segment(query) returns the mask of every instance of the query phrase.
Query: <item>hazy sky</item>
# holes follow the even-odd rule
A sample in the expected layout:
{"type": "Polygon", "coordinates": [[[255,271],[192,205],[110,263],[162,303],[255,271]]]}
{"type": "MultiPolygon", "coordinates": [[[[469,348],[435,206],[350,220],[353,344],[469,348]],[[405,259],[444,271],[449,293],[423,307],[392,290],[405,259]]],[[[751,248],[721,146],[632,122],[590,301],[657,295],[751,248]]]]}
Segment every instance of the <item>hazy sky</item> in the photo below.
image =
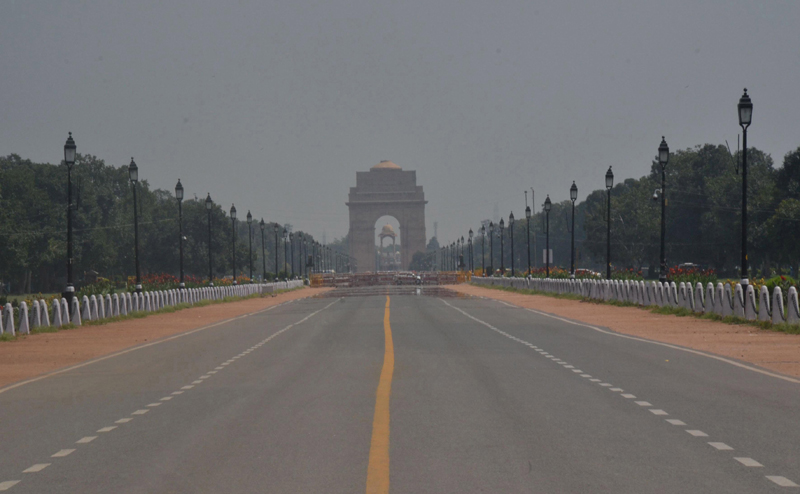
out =
{"type": "Polygon", "coordinates": [[[572,180],[576,180],[582,200],[589,191],[602,187],[605,170],[612,164],[617,180],[645,175],[663,134],[673,150],[705,143],[735,142],[739,130],[735,104],[747,86],[755,105],[749,143],[772,154],[778,165],[786,153],[800,146],[800,3],[796,1],[708,0],[528,1],[284,1],[76,1],[4,0],[0,26],[0,155],[15,153],[35,161],[58,163],[68,131],[73,131],[79,152],[93,154],[118,167],[135,157],[141,176],[153,186],[171,190],[179,177],[189,197],[210,192],[215,201],[272,221],[287,222],[317,235],[342,236],[348,231],[347,195],[357,172],[386,159],[416,173],[429,201],[426,217],[429,238],[437,220],[441,240],[450,242],[492,214],[496,203],[502,215],[524,216],[524,189],[534,186],[538,206],[548,192],[553,200],[566,200],[572,180]]]}

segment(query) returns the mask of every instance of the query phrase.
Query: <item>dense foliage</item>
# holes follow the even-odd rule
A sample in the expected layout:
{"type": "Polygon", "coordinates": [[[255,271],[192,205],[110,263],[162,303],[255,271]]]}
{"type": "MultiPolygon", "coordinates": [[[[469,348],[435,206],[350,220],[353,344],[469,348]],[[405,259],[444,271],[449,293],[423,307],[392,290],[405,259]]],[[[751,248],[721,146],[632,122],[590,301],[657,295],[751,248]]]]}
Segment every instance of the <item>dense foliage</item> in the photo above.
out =
{"type": "MultiPolygon", "coordinates": [[[[666,171],[666,255],[668,267],[690,262],[699,265],[700,271],[713,270],[697,278],[738,277],[741,252],[741,172],[737,172],[738,154],[731,155],[725,146],[708,144],[672,153],[666,171]]],[[[782,165],[776,169],[770,156],[757,149],[748,149],[748,251],[752,279],[790,273],[797,276],[800,259],[800,148],[785,155],[782,165]]],[[[642,270],[646,278],[658,278],[660,240],[660,202],[651,199],[661,184],[661,171],[658,162],[652,162],[648,174],[638,179],[618,180],[611,192],[611,265],[621,273],[624,269],[642,270]]],[[[608,192],[604,188],[592,192],[575,209],[575,266],[605,273],[608,192]]],[[[570,269],[572,205],[569,200],[553,204],[549,216],[549,241],[553,254],[553,266],[570,269]]],[[[530,219],[531,265],[540,269],[544,264],[543,253],[546,235],[547,216],[541,210],[530,219]]],[[[491,248],[488,227],[485,242],[479,232],[475,240],[476,267],[481,267],[482,250],[485,245],[484,261],[487,268],[500,266],[500,241],[496,234],[494,240],[494,263],[490,258],[491,248]]],[[[515,268],[527,269],[526,218],[518,218],[514,226],[514,246],[515,268]]],[[[510,267],[511,244],[507,229],[504,245],[506,270],[510,267]]],[[[598,173],[598,182],[602,181],[603,173],[598,173]]]]}
{"type": "MultiPolygon", "coordinates": [[[[63,290],[66,278],[66,238],[67,170],[65,166],[35,163],[15,155],[0,158],[0,282],[14,293],[57,292],[63,290]]],[[[78,155],[72,173],[73,193],[74,277],[78,288],[99,276],[119,285],[134,274],[133,193],[126,166],[114,167],[91,155],[78,155]]],[[[161,273],[175,276],[179,275],[178,208],[173,192],[151,188],[145,179],[137,184],[137,198],[139,210],[140,260],[142,275],[161,273]]],[[[184,269],[186,276],[208,279],[209,214],[202,198],[186,198],[183,202],[184,269]]],[[[230,277],[232,273],[231,221],[222,207],[215,203],[210,213],[214,277],[230,277]]],[[[253,244],[253,276],[258,277],[265,271],[274,272],[274,230],[271,222],[265,230],[266,266],[262,264],[260,227],[252,224],[253,244]]],[[[239,275],[249,275],[248,224],[237,220],[237,271],[239,275]]],[[[278,238],[279,271],[289,271],[283,261],[283,240],[278,238]]],[[[241,213],[248,211],[241,205],[241,213]]]]}

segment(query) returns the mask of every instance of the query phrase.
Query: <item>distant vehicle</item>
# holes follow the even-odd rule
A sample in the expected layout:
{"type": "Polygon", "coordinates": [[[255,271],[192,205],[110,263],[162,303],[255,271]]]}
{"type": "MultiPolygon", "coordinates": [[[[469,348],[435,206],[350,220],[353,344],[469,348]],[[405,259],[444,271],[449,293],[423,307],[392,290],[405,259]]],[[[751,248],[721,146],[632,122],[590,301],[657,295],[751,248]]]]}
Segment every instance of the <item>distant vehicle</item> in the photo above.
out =
{"type": "Polygon", "coordinates": [[[577,268],[576,270],[575,268],[575,273],[576,277],[579,276],[585,276],[600,277],[601,275],[600,273],[593,271],[589,269],[581,268],[577,268]]]}

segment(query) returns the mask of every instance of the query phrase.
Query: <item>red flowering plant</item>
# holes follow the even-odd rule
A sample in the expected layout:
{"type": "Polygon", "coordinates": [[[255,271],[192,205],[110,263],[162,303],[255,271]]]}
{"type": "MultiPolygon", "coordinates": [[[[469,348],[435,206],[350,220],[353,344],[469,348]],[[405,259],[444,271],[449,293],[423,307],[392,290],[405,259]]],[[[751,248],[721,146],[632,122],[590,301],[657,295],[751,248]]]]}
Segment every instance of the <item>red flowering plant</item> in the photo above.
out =
{"type": "Polygon", "coordinates": [[[632,268],[617,268],[612,266],[611,276],[613,280],[621,280],[640,281],[644,280],[641,270],[636,270],[632,268]]]}
{"type": "Polygon", "coordinates": [[[667,276],[667,282],[676,282],[676,285],[682,282],[688,283],[694,286],[698,283],[700,283],[705,286],[709,283],[716,283],[718,278],[714,269],[702,269],[698,267],[689,267],[683,268],[676,266],[668,269],[667,276]]]}

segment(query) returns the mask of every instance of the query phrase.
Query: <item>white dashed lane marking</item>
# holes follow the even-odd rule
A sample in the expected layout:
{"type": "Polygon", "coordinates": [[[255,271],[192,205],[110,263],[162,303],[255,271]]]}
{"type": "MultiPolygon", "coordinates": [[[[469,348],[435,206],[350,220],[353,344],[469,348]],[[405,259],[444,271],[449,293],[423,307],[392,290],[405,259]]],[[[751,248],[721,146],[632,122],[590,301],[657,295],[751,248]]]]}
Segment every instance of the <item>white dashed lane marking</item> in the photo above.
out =
{"type": "Polygon", "coordinates": [[[762,467],[764,466],[752,458],[744,457],[735,457],[734,459],[741,463],[743,465],[749,467],[762,467]]]}
{"type": "MultiPolygon", "coordinates": [[[[223,369],[232,362],[250,353],[292,327],[305,321],[339,301],[337,300],[310,314],[298,321],[289,325],[273,334],[252,347],[220,365],[216,369],[201,376],[190,385],[183,386],[181,390],[172,392],[170,396],[165,396],[158,401],[147,405],[148,409],[142,409],[132,412],[132,415],[143,415],[149,412],[153,408],[160,406],[165,402],[171,400],[174,396],[182,394],[186,390],[194,388],[194,385],[202,383],[218,371],[223,369]]],[[[34,464],[22,473],[36,473],[51,465],[51,463],[34,464]]],[[[20,480],[0,481],[0,491],[4,491],[9,489],[21,481],[20,480]]],[[[74,449],[62,449],[51,456],[54,458],[60,458],[65,457],[77,450],[74,449]]],[[[76,444],[86,444],[91,442],[99,436],[87,436],[78,440],[76,444]]],[[[107,426],[96,431],[101,433],[110,432],[119,426],[107,426]]],[[[131,421],[133,418],[123,418],[114,422],[118,424],[123,424],[131,421]]]]}
{"type": "Polygon", "coordinates": [[[733,450],[733,448],[726,444],[721,442],[708,442],[708,444],[718,450],[733,450]]]}
{"type": "Polygon", "coordinates": [[[36,473],[41,471],[47,467],[51,465],[51,463],[41,463],[39,464],[35,464],[23,471],[23,473],[36,473]]]}
{"type": "Polygon", "coordinates": [[[798,484],[797,484],[785,477],[781,476],[766,476],[766,478],[778,485],[784,487],[798,487],[798,484]]]}
{"type": "MultiPolygon", "coordinates": [[[[536,350],[539,354],[560,364],[565,368],[572,369],[576,374],[583,372],[573,366],[524,340],[518,338],[502,331],[487,323],[450,304],[446,300],[439,299],[445,304],[473,320],[480,323],[496,332],[536,350]]],[[[799,485],[783,476],[765,476],[771,481],[780,486],[787,487],[800,487],[799,485]]],[[[748,457],[734,457],[738,462],[747,467],[764,467],[760,462],[748,457]]],[[[714,448],[721,451],[729,451],[735,449],[724,443],[720,442],[707,442],[714,448]]],[[[591,378],[590,374],[581,374],[581,376],[604,387],[613,386],[608,383],[600,383],[601,379],[591,378]]],[[[699,430],[685,430],[691,435],[697,437],[709,437],[706,433],[699,430]]],[[[664,419],[672,425],[685,426],[686,422],[676,419],[664,419]]],[[[663,416],[670,414],[660,409],[648,409],[655,415],[663,416]]],[[[654,406],[646,401],[634,401],[638,406],[649,407],[654,406]]],[[[531,312],[544,315],[575,324],[568,320],[526,309],[531,312]]],[[[620,396],[630,399],[636,399],[635,395],[627,393],[621,393],[620,396]]],[[[623,392],[622,388],[609,388],[612,392],[623,392]]],[[[511,307],[517,307],[511,304],[500,302],[511,307]]]]}

